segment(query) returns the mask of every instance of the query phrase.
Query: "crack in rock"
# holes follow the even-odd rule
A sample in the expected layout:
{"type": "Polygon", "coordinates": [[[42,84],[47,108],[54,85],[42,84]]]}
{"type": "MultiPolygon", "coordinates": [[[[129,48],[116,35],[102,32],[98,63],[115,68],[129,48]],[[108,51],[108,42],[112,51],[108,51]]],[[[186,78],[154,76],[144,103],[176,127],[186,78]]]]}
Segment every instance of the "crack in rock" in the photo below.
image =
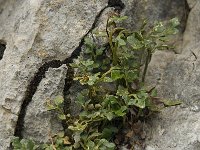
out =
{"type": "Polygon", "coordinates": [[[77,48],[72,52],[71,56],[62,61],[60,60],[54,60],[46,63],[41,66],[38,70],[38,71],[33,78],[30,83],[25,93],[25,97],[21,106],[21,109],[19,113],[14,135],[15,136],[22,138],[23,138],[22,132],[24,127],[24,119],[26,114],[26,110],[28,106],[32,100],[33,96],[35,93],[40,83],[45,76],[46,71],[50,68],[58,68],[64,64],[66,64],[68,68],[68,69],[65,81],[65,86],[63,92],[63,94],[67,94],[67,90],[68,92],[70,85],[71,87],[71,82],[73,78],[73,70],[69,65],[73,60],[74,59],[78,57],[81,51],[81,49],[84,43],[84,38],[95,28],[100,17],[106,8],[111,7],[113,7],[119,10],[120,8],[121,10],[124,8],[124,4],[120,0],[114,1],[116,0],[109,0],[108,3],[108,5],[101,10],[97,15],[91,27],[88,31],[82,38],[77,48]]]}

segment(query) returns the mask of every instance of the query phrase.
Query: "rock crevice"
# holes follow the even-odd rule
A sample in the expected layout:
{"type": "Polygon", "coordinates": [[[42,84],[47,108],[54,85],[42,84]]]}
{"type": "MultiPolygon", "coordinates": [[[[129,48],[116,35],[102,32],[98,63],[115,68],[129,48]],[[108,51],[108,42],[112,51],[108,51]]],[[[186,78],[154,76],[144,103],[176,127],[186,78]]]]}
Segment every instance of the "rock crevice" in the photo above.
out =
{"type": "MultiPolygon", "coordinates": [[[[95,29],[98,23],[99,19],[106,8],[110,7],[114,7],[118,9],[119,10],[123,9],[124,7],[123,3],[121,1],[115,2],[109,1],[107,6],[106,6],[102,9],[99,12],[96,16],[92,25],[85,35],[82,37],[79,44],[76,49],[72,52],[70,57],[68,57],[62,61],[60,60],[53,60],[49,62],[45,63],[39,68],[37,73],[35,74],[28,87],[27,88],[24,100],[23,101],[20,112],[18,116],[18,119],[17,124],[15,129],[15,133],[14,135],[18,137],[23,138],[24,123],[24,119],[26,115],[27,108],[32,101],[32,99],[37,90],[39,85],[44,78],[45,77],[45,73],[50,69],[48,68],[58,68],[62,66],[63,64],[67,65],[68,69],[66,76],[65,83],[63,90],[63,96],[65,97],[71,85],[71,83],[73,79],[73,70],[69,65],[72,61],[80,55],[81,49],[84,43],[84,38],[89,34],[91,33],[93,29],[95,29]]],[[[70,104],[69,103],[65,101],[66,104],[70,104]]]]}

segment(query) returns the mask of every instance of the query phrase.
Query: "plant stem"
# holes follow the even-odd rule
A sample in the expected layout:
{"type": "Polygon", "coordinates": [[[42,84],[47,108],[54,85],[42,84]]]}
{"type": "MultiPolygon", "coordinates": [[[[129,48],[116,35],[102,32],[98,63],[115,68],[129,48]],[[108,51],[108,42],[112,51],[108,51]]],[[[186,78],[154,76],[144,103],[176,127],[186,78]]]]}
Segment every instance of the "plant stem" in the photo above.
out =
{"type": "Polygon", "coordinates": [[[152,54],[150,49],[147,49],[147,55],[145,63],[145,65],[142,77],[142,82],[145,82],[145,78],[147,71],[149,63],[151,59],[152,54]]]}

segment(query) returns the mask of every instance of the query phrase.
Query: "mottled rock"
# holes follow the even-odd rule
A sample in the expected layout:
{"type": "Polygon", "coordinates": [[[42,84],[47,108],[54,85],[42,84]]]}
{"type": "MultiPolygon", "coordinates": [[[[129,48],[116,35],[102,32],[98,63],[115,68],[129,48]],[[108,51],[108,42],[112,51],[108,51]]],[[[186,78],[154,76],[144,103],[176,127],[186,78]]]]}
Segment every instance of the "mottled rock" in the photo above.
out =
{"type": "Polygon", "coordinates": [[[0,61],[0,117],[0,147],[4,150],[10,145],[10,139],[14,134],[16,123],[25,95],[28,85],[40,67],[47,62],[54,60],[62,60],[70,56],[71,54],[78,45],[83,36],[90,30],[98,13],[102,9],[107,5],[107,0],[96,1],[84,0],[72,0],[68,1],[64,0],[32,0],[28,1],[24,0],[17,1],[9,0],[0,1],[0,40],[5,41],[7,45],[3,57],[0,61]]]}
{"type": "Polygon", "coordinates": [[[171,41],[171,45],[172,44],[176,47],[175,52],[177,53],[181,53],[182,49],[182,43],[183,33],[185,30],[185,28],[189,11],[188,5],[186,1],[184,0],[163,0],[165,1],[157,0],[124,0],[125,8],[122,13],[122,14],[127,16],[130,18],[125,22],[125,26],[131,29],[137,30],[136,29],[140,28],[144,20],[148,20],[147,21],[150,26],[156,22],[157,21],[166,21],[176,17],[177,18],[178,18],[181,24],[179,27],[179,32],[176,36],[175,35],[171,41]]]}
{"type": "Polygon", "coordinates": [[[130,20],[127,21],[126,25],[131,28],[133,29],[137,29],[141,24],[144,19],[147,19],[149,23],[153,23],[156,21],[161,20],[163,21],[168,20],[172,18],[177,17],[181,22],[180,30],[183,31],[184,31],[186,19],[187,19],[187,2],[186,4],[185,0],[163,0],[165,1],[159,0],[124,0],[125,8],[123,12],[123,14],[129,16],[130,20]]]}
{"type": "Polygon", "coordinates": [[[173,51],[156,51],[153,55],[153,56],[150,63],[148,67],[148,70],[146,79],[146,83],[152,86],[152,87],[158,85],[160,83],[163,76],[164,72],[168,66],[175,58],[176,57],[173,51]]]}
{"type": "Polygon", "coordinates": [[[22,132],[24,138],[29,139],[33,139],[34,141],[42,143],[49,142],[48,140],[51,132],[51,135],[57,133],[63,129],[61,122],[57,119],[57,115],[54,111],[52,112],[47,110],[47,101],[51,100],[52,101],[58,96],[63,96],[63,91],[65,84],[65,80],[67,72],[67,69],[66,65],[64,65],[58,68],[51,68],[46,72],[45,77],[40,83],[35,94],[34,95],[31,102],[30,103],[27,108],[26,114],[24,120],[24,128],[22,132]]]}
{"type": "MultiPolygon", "coordinates": [[[[192,9],[188,17],[187,25],[184,33],[183,44],[183,49],[181,54],[176,55],[172,61],[166,62],[165,69],[162,71],[162,65],[158,66],[154,64],[155,60],[160,61],[157,57],[152,61],[149,70],[150,79],[156,78],[157,74],[153,71],[157,69],[162,72],[160,76],[159,81],[156,82],[159,96],[166,98],[172,99],[179,99],[183,101],[182,105],[178,107],[174,107],[166,109],[159,114],[151,118],[147,122],[147,126],[148,130],[146,142],[147,147],[150,147],[156,150],[200,150],[200,124],[199,120],[200,114],[200,84],[199,80],[200,72],[199,66],[200,62],[199,58],[200,56],[200,46],[199,39],[200,41],[199,30],[200,23],[199,21],[200,9],[199,11],[200,4],[198,0],[195,5],[192,9]]],[[[168,60],[168,58],[164,56],[163,61],[168,60]]],[[[154,80],[150,80],[154,83],[154,80]]]]}
{"type": "Polygon", "coordinates": [[[193,7],[194,7],[198,0],[187,0],[187,2],[191,10],[193,7]]]}
{"type": "Polygon", "coordinates": [[[197,1],[193,8],[191,10],[188,17],[186,28],[183,39],[183,49],[187,50],[189,48],[193,46],[194,46],[199,43],[200,37],[200,27],[199,29],[200,21],[200,10],[199,12],[200,5],[200,1],[197,1]]]}
{"type": "MultiPolygon", "coordinates": [[[[5,44],[6,48],[4,52],[0,52],[1,56],[0,65],[0,149],[5,150],[9,147],[11,138],[14,134],[16,125],[23,101],[25,100],[27,94],[30,83],[34,83],[34,79],[39,83],[33,85],[38,86],[36,92],[32,96],[25,115],[25,127],[22,133],[24,137],[32,138],[39,142],[44,142],[48,140],[48,129],[57,131],[62,128],[61,124],[56,120],[52,120],[52,114],[46,111],[44,105],[46,98],[53,98],[57,95],[62,94],[66,70],[64,66],[57,65],[53,68],[48,62],[55,60],[63,60],[69,57],[79,44],[80,41],[92,26],[98,13],[107,5],[108,1],[104,0],[99,1],[95,0],[22,0],[17,1],[9,0],[0,0],[0,43],[5,44]],[[37,76],[38,70],[44,74],[46,70],[41,70],[42,65],[47,71],[45,79],[37,76]],[[41,78],[41,83],[37,81],[41,78]],[[46,63],[49,66],[45,68],[46,63]]],[[[196,0],[188,0],[188,4],[191,9],[185,31],[185,23],[187,18],[188,8],[185,0],[122,0],[126,7],[122,13],[130,17],[125,25],[132,29],[138,28],[141,24],[141,20],[147,18],[151,24],[156,20],[165,20],[177,17],[181,20],[180,33],[174,41],[176,43],[180,41],[184,31],[183,50],[181,55],[176,55],[171,52],[157,52],[152,59],[148,73],[148,83],[152,83],[158,87],[159,95],[168,98],[174,99],[176,98],[184,100],[186,107],[175,107],[167,109],[147,121],[147,135],[148,139],[146,139],[147,150],[198,150],[200,146],[199,120],[200,106],[200,83],[198,79],[200,71],[198,68],[199,64],[199,47],[198,42],[200,39],[199,21],[200,11],[200,2],[196,0]]],[[[98,24],[99,29],[105,26],[105,18],[107,18],[107,12],[105,12],[98,24]]],[[[74,95],[74,90],[72,86],[70,93],[74,95]]],[[[72,111],[76,111],[71,108],[72,111]]]]}
{"type": "Polygon", "coordinates": [[[173,107],[166,109],[163,111],[158,115],[154,116],[154,118],[150,120],[148,120],[148,125],[147,123],[145,129],[149,129],[147,130],[147,134],[146,145],[148,145],[145,150],[199,150],[200,146],[200,120],[198,119],[200,116],[200,112],[196,113],[191,111],[187,108],[181,107],[173,107]]]}

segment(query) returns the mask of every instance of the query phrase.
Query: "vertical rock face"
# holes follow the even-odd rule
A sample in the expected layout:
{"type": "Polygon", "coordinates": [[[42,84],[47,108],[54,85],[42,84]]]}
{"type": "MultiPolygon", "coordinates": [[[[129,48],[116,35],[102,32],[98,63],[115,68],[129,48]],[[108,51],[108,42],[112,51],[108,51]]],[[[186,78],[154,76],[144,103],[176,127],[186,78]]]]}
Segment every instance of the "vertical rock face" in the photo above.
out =
{"type": "Polygon", "coordinates": [[[4,150],[8,148],[10,144],[10,140],[14,133],[19,114],[23,103],[29,94],[27,102],[31,100],[33,95],[36,90],[39,83],[50,66],[51,67],[56,68],[61,66],[63,60],[69,57],[79,44],[84,35],[91,29],[97,15],[107,4],[107,0],[96,1],[86,0],[28,0],[21,0],[17,1],[9,0],[0,0],[0,40],[7,44],[4,52],[3,57],[0,61],[0,137],[0,148],[4,150]],[[33,88],[29,88],[27,87],[33,86],[33,88]]]}
{"type": "MultiPolygon", "coordinates": [[[[132,29],[136,29],[141,25],[141,20],[147,18],[151,24],[156,20],[164,20],[177,17],[181,20],[180,33],[175,41],[176,42],[183,38],[183,47],[181,54],[176,55],[172,52],[159,52],[154,55],[148,71],[148,79],[147,83],[152,83],[158,87],[160,95],[167,98],[176,98],[183,99],[187,105],[184,107],[175,107],[168,109],[147,121],[147,130],[146,150],[199,150],[200,146],[200,124],[199,119],[200,111],[200,83],[198,79],[200,72],[198,67],[199,63],[200,32],[199,28],[200,4],[199,0],[188,0],[188,6],[185,0],[122,0],[87,0],[0,0],[0,104],[0,149],[5,150],[9,148],[10,143],[12,136],[16,135],[34,139],[39,142],[46,142],[48,139],[48,129],[57,131],[62,128],[61,124],[52,118],[54,116],[46,111],[44,104],[47,98],[53,98],[57,95],[63,95],[66,74],[68,74],[66,64],[76,56],[81,48],[82,42],[82,38],[95,27],[95,25],[100,17],[99,13],[103,11],[106,6],[122,6],[122,1],[125,7],[122,14],[129,16],[129,20],[124,25],[132,29]],[[191,9],[185,30],[187,15],[189,8],[191,9]]],[[[98,23],[100,29],[105,25],[106,12],[98,23]]]]}
{"type": "Polygon", "coordinates": [[[191,10],[193,7],[194,7],[198,0],[187,0],[187,2],[191,10]]]}
{"type": "Polygon", "coordinates": [[[200,117],[200,102],[199,93],[200,89],[199,78],[199,58],[200,44],[198,44],[200,39],[199,28],[200,5],[199,1],[192,0],[188,0],[189,8],[185,0],[166,1],[152,0],[149,1],[125,0],[128,4],[123,13],[127,15],[131,18],[128,23],[128,27],[135,29],[140,23],[141,18],[148,18],[152,22],[156,20],[165,20],[174,17],[178,17],[181,22],[180,30],[181,32],[178,36],[178,40],[182,39],[183,35],[183,46],[178,52],[182,54],[174,54],[174,52],[166,52],[164,51],[155,53],[149,66],[147,78],[147,83],[153,86],[157,86],[159,95],[164,98],[179,99],[184,100],[184,105],[179,107],[173,107],[165,110],[161,113],[154,116],[146,121],[146,129],[147,137],[145,142],[146,146],[145,150],[196,150],[200,149],[200,123],[198,118],[200,117]],[[189,9],[191,9],[188,18],[187,15],[189,9]]]}
{"type": "Polygon", "coordinates": [[[32,139],[37,142],[43,143],[48,142],[50,134],[51,133],[52,135],[59,132],[63,130],[62,125],[60,121],[58,121],[57,116],[56,114],[47,110],[47,101],[51,100],[52,102],[56,96],[63,96],[63,91],[67,72],[67,68],[66,65],[64,65],[58,68],[49,68],[49,70],[45,73],[45,77],[40,83],[37,89],[37,90],[33,96],[32,100],[28,106],[27,107],[26,114],[24,120],[24,129],[21,131],[24,138],[28,139],[32,139]]]}
{"type": "Polygon", "coordinates": [[[191,9],[187,23],[186,30],[184,36],[184,41],[183,46],[186,51],[187,51],[188,48],[191,48],[191,46],[194,46],[198,44],[199,43],[200,35],[200,27],[198,26],[200,23],[200,10],[199,12],[200,5],[200,1],[195,1],[197,2],[193,2],[192,9],[191,9]]]}
{"type": "MultiPolygon", "coordinates": [[[[200,48],[199,39],[200,41],[199,31],[200,21],[199,23],[200,5],[199,1],[188,1],[191,10],[188,17],[186,29],[183,36],[183,44],[182,53],[174,56],[173,61],[166,61],[164,69],[162,70],[161,66],[154,65],[154,63],[160,64],[159,61],[160,57],[154,57],[150,65],[149,71],[149,75],[151,79],[155,80],[156,75],[155,70],[161,71],[161,75],[159,76],[159,80],[157,80],[157,86],[159,90],[159,95],[166,98],[175,99],[179,99],[183,100],[183,105],[180,107],[174,107],[167,109],[147,122],[150,124],[148,124],[147,128],[150,127],[147,136],[151,138],[146,139],[147,149],[158,150],[196,150],[200,149],[200,124],[199,120],[200,114],[200,86],[199,81],[200,71],[198,66],[200,62],[199,59],[200,55],[199,54],[200,48]]],[[[163,57],[163,61],[168,60],[163,57]]],[[[161,57],[165,55],[160,55],[161,57]]],[[[152,80],[148,82],[152,82],[152,80]]]]}
{"type": "Polygon", "coordinates": [[[183,31],[185,26],[185,22],[187,18],[187,6],[188,8],[187,3],[185,0],[164,0],[166,1],[158,0],[124,0],[125,5],[126,7],[124,11],[124,14],[128,16],[129,16],[130,19],[128,21],[126,25],[130,27],[135,29],[135,28],[139,27],[144,19],[147,19],[149,23],[152,23],[159,20],[168,20],[175,17],[179,17],[177,18],[181,21],[181,25],[180,27],[181,31],[183,31]]]}

